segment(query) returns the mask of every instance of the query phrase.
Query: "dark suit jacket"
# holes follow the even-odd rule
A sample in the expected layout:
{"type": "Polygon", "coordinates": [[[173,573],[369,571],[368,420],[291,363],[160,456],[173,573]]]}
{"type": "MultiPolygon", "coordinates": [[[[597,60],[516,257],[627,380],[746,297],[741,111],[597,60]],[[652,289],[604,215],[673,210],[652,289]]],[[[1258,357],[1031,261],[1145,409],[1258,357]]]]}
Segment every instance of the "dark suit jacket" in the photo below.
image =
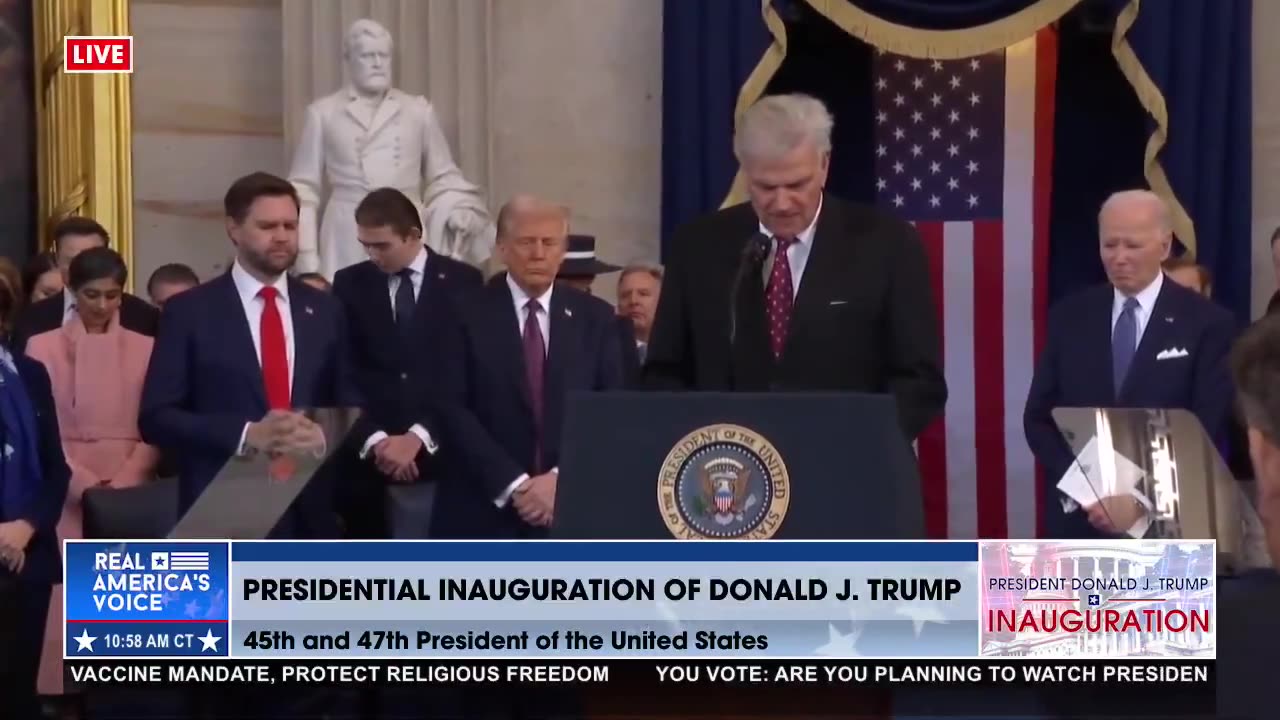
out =
{"type": "MultiPolygon", "coordinates": [[[[36,531],[26,549],[25,564],[22,573],[22,580],[38,585],[61,582],[62,568],[56,527],[61,514],[70,478],[70,470],[63,453],[55,403],[48,373],[42,364],[15,351],[13,355],[16,368],[30,397],[36,418],[37,444],[42,475],[39,492],[30,506],[16,514],[32,524],[36,531]]],[[[3,520],[19,519],[15,516],[3,520]]]]}
{"type": "MultiPolygon", "coordinates": [[[[18,351],[23,351],[29,338],[42,333],[62,327],[64,319],[64,291],[40,301],[24,309],[19,315],[14,328],[11,346],[18,351]]],[[[119,316],[122,327],[147,336],[156,336],[159,319],[159,311],[153,306],[140,298],[126,293],[122,298],[119,316]]]]}
{"type": "MultiPolygon", "coordinates": [[[[228,273],[174,297],[165,307],[143,388],[138,425],[145,442],[174,451],[179,459],[179,514],[185,513],[235,452],[246,423],[259,420],[269,411],[261,368],[241,301],[232,277],[228,273]]],[[[347,357],[346,322],[341,306],[333,296],[289,279],[289,304],[294,330],[294,368],[291,401],[295,408],[363,406],[347,357]]],[[[331,486],[324,482],[312,482],[276,529],[275,536],[329,537],[335,534],[331,486]]]]}
{"type": "Polygon", "coordinates": [[[438,537],[538,537],[541,533],[520,521],[511,504],[500,510],[493,503],[520,474],[544,472],[558,466],[566,397],[571,393],[622,389],[622,377],[617,326],[613,309],[602,300],[559,283],[551,294],[550,328],[545,369],[543,410],[542,467],[534,467],[536,437],[517,315],[505,274],[499,274],[460,313],[451,347],[440,355],[446,360],[440,384],[446,392],[447,439],[460,450],[460,466],[450,472],[437,498],[431,532],[438,537]]]}
{"type": "Polygon", "coordinates": [[[1233,720],[1262,720],[1276,717],[1275,680],[1274,668],[1280,661],[1280,616],[1275,612],[1280,600],[1280,575],[1267,568],[1239,576],[1218,578],[1218,659],[1216,668],[1218,717],[1233,720]]]}
{"type": "Polygon", "coordinates": [[[453,321],[455,303],[462,295],[480,290],[483,276],[475,268],[442,255],[429,253],[413,319],[414,330],[407,344],[396,329],[386,275],[370,262],[366,261],[339,271],[334,278],[333,293],[341,301],[349,321],[349,340],[355,377],[366,402],[366,413],[376,427],[390,434],[401,434],[417,422],[438,439],[440,431],[438,418],[430,405],[424,404],[436,380],[437,356],[447,333],[446,324],[453,321]]]}
{"type": "Polygon", "coordinates": [[[796,300],[781,362],[775,363],[769,348],[763,281],[758,268],[747,275],[738,299],[736,343],[730,344],[730,293],[745,242],[758,231],[758,219],[749,204],[738,205],[695,220],[676,232],[645,362],[646,385],[707,391],[846,391],[894,394],[897,399],[904,432],[913,439],[943,408],[947,393],[940,363],[940,336],[923,246],[911,225],[883,213],[826,195],[796,300]]]}
{"type": "Polygon", "coordinates": [[[634,323],[629,317],[617,316],[617,328],[621,353],[621,364],[624,382],[624,386],[628,389],[639,389],[642,381],[642,364],[636,343],[634,323]]]}
{"type": "Polygon", "coordinates": [[[1112,379],[1111,343],[1114,290],[1110,284],[1090,288],[1063,299],[1050,312],[1046,345],[1038,361],[1024,412],[1024,429],[1028,444],[1042,466],[1050,486],[1044,526],[1051,537],[1098,537],[1079,510],[1063,515],[1057,483],[1074,461],[1074,455],[1050,415],[1055,407],[1116,407],[1186,409],[1193,411],[1212,438],[1221,442],[1225,438],[1233,394],[1227,356],[1236,333],[1234,318],[1225,310],[1199,294],[1165,278],[1123,386],[1117,392],[1112,379]],[[1159,352],[1171,348],[1186,349],[1187,356],[1157,360],[1159,352]]]}

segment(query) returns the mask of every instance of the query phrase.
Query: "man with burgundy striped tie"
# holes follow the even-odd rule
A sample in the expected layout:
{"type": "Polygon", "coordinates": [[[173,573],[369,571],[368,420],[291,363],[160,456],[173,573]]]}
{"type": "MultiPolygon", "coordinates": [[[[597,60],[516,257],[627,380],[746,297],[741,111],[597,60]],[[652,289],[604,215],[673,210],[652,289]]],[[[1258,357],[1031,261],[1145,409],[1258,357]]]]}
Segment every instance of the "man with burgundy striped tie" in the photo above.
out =
{"type": "Polygon", "coordinates": [[[948,394],[940,363],[940,336],[923,245],[912,225],[878,210],[849,203],[824,192],[830,157],[833,119],[821,101],[801,94],[763,97],[739,118],[733,143],[751,200],[691,221],[676,231],[646,357],[646,385],[663,388],[709,391],[843,391],[891,394],[896,398],[903,432],[913,440],[942,410],[948,394]]]}
{"type": "Polygon", "coordinates": [[[568,213],[564,208],[527,196],[519,196],[502,207],[498,220],[497,250],[508,271],[493,278],[479,295],[458,309],[459,320],[447,348],[439,353],[441,368],[439,379],[448,434],[462,462],[440,487],[430,531],[437,538],[543,538],[553,512],[565,401],[570,392],[619,390],[623,387],[621,351],[613,310],[606,302],[555,280],[566,252],[568,213]]]}
{"type": "MultiPolygon", "coordinates": [[[[323,449],[324,439],[319,427],[292,408],[357,407],[362,405],[347,358],[346,321],[337,299],[287,276],[297,256],[298,197],[290,182],[265,173],[253,173],[234,182],[225,198],[226,230],[237,252],[231,271],[171,299],[163,314],[143,389],[138,425],[145,440],[174,454],[179,460],[179,513],[186,512],[231,457],[257,452],[295,452],[305,449],[323,449]]],[[[325,538],[337,536],[332,483],[325,473],[318,473],[272,532],[271,537],[325,538]]]]}

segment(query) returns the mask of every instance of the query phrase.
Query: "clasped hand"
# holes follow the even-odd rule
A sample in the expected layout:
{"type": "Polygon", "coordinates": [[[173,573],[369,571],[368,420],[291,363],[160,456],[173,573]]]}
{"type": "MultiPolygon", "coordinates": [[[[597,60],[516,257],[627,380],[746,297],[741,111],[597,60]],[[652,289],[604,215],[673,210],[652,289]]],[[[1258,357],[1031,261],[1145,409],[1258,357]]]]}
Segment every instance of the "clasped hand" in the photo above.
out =
{"type": "Polygon", "coordinates": [[[515,490],[512,500],[519,515],[526,522],[534,526],[545,527],[550,525],[553,516],[556,486],[558,474],[554,472],[550,472],[531,477],[515,490]]]}
{"type": "Polygon", "coordinates": [[[379,470],[395,482],[402,483],[411,483],[418,478],[417,456],[423,445],[422,440],[411,431],[400,435],[386,437],[377,443],[373,449],[375,463],[379,470]]]}
{"type": "Polygon", "coordinates": [[[299,413],[285,410],[271,410],[262,420],[250,424],[246,437],[246,446],[258,452],[277,454],[299,454],[308,453],[323,454],[325,447],[324,432],[320,425],[299,413]]]}
{"type": "Polygon", "coordinates": [[[34,534],[34,528],[28,521],[20,519],[7,522],[0,523],[0,565],[7,567],[14,573],[20,572],[25,562],[25,552],[34,534]]]}
{"type": "Polygon", "coordinates": [[[1131,495],[1116,495],[1102,498],[1099,502],[1085,509],[1090,523],[1099,531],[1110,534],[1121,534],[1126,532],[1137,523],[1145,510],[1137,500],[1131,495]]]}

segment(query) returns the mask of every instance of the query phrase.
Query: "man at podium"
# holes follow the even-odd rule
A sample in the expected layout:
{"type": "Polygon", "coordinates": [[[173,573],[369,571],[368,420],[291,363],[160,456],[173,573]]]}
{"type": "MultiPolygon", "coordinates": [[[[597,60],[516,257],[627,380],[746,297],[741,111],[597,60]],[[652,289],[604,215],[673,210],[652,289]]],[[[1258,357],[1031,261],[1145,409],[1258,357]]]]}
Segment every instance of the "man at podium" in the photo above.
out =
{"type": "Polygon", "coordinates": [[[734,140],[734,150],[744,172],[749,201],[694,220],[678,230],[649,345],[646,364],[646,384],[656,388],[710,391],[836,391],[890,393],[896,397],[902,426],[908,438],[915,438],[943,409],[948,392],[940,365],[940,343],[923,243],[908,223],[824,193],[831,150],[832,117],[821,101],[799,94],[764,97],[742,115],[734,140]]]}

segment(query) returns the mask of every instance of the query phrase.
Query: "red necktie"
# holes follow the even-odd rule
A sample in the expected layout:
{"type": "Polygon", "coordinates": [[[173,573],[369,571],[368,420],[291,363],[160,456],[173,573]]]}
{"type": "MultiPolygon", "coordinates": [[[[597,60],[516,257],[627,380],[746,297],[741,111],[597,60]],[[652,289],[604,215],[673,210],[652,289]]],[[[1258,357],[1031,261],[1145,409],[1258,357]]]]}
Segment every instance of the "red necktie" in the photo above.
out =
{"type": "Polygon", "coordinates": [[[275,287],[265,286],[258,293],[264,302],[260,325],[261,361],[264,382],[268,403],[270,409],[289,409],[291,405],[288,363],[283,323],[279,308],[276,302],[279,292],[275,287]]]}
{"type": "Polygon", "coordinates": [[[793,303],[793,288],[792,275],[787,252],[788,248],[795,242],[794,238],[777,237],[775,255],[766,290],[767,315],[769,327],[770,343],[775,360],[780,359],[788,332],[793,303]]]}

